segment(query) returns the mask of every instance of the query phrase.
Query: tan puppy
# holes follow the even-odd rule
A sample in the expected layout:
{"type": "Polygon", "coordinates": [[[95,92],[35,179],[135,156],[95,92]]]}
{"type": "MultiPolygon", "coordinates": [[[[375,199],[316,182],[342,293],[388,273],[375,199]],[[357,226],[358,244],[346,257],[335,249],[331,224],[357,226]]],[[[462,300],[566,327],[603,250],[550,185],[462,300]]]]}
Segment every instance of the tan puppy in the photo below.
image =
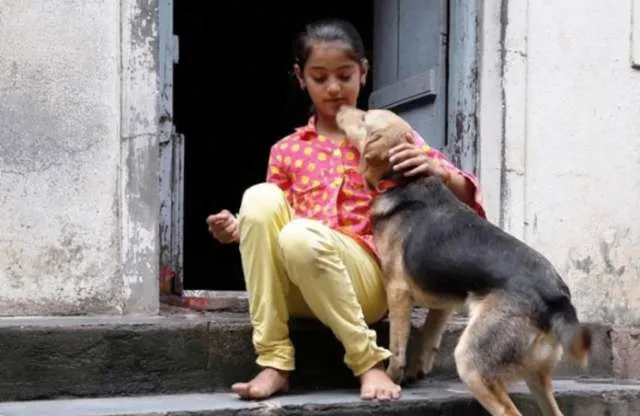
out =
{"type": "Polygon", "coordinates": [[[447,321],[454,310],[467,306],[470,318],[454,352],[458,374],[481,404],[493,415],[521,415],[507,393],[508,384],[519,379],[524,379],[545,416],[562,416],[553,394],[551,375],[565,349],[581,365],[586,366],[591,340],[590,332],[579,323],[569,290],[549,261],[538,252],[482,218],[462,202],[436,177],[407,177],[392,170],[388,150],[407,139],[411,126],[394,113],[386,110],[363,111],[345,106],[337,114],[337,123],[361,153],[360,169],[369,188],[379,190],[371,211],[374,228],[374,239],[381,256],[389,307],[391,357],[387,372],[397,383],[430,372],[447,321]],[[407,368],[406,357],[410,326],[411,308],[415,304],[429,308],[429,313],[421,329],[420,339],[421,359],[414,368],[407,368]]]}

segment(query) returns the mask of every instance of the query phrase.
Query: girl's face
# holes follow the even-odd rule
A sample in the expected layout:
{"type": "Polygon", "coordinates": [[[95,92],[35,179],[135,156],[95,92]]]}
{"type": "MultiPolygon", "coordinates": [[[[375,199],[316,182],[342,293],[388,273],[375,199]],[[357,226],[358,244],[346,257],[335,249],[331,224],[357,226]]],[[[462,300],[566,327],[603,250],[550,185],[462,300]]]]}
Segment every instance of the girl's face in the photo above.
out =
{"type": "Polygon", "coordinates": [[[341,105],[356,106],[360,89],[366,80],[367,70],[367,63],[355,61],[349,54],[349,47],[340,42],[323,43],[312,43],[311,51],[303,69],[296,65],[294,69],[301,88],[306,89],[312,101],[319,116],[334,118],[341,105]]]}

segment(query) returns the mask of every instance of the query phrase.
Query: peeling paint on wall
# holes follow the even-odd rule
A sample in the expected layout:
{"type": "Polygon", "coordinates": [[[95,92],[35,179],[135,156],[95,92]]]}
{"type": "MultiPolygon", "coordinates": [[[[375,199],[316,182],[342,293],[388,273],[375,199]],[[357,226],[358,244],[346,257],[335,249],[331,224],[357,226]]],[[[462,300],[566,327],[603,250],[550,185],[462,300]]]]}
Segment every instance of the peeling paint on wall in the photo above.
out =
{"type": "Polygon", "coordinates": [[[448,128],[447,149],[453,163],[465,170],[478,174],[477,156],[478,144],[478,127],[477,104],[479,91],[478,76],[479,55],[478,22],[478,17],[481,10],[478,3],[460,0],[450,1],[451,17],[450,22],[449,61],[448,128]]]}
{"type": "Polygon", "coordinates": [[[160,202],[159,179],[159,114],[160,92],[158,68],[158,35],[159,5],[158,0],[126,0],[122,3],[122,52],[123,70],[122,74],[121,161],[120,207],[121,217],[121,256],[123,283],[127,292],[126,312],[156,313],[159,306],[159,213],[160,202]]]}
{"type": "Polygon", "coordinates": [[[637,310],[640,300],[640,289],[637,283],[637,278],[640,274],[640,268],[634,263],[634,257],[626,257],[627,247],[637,244],[637,240],[631,234],[631,228],[609,230],[595,240],[589,239],[582,245],[569,250],[565,267],[565,273],[569,281],[585,282],[579,285],[574,284],[573,294],[576,301],[577,308],[587,315],[590,320],[626,325],[640,325],[640,319],[637,315],[637,310]],[[593,284],[586,283],[593,280],[593,284]]]}

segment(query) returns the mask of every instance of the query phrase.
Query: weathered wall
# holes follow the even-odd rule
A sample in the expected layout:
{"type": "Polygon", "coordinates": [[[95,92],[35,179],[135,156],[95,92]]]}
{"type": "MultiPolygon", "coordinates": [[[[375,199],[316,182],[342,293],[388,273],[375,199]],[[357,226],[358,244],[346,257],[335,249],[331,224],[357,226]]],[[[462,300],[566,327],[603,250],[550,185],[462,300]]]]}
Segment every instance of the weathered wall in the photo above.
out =
{"type": "MultiPolygon", "coordinates": [[[[640,71],[630,66],[631,0],[601,0],[548,2],[530,1],[504,1],[485,16],[504,25],[499,35],[501,91],[489,104],[504,109],[501,119],[495,118],[495,111],[487,109],[485,122],[496,120],[502,124],[493,143],[484,135],[485,177],[494,192],[497,179],[501,184],[500,204],[495,203],[496,195],[490,196],[494,220],[500,220],[503,227],[548,255],[565,277],[573,293],[582,319],[625,325],[640,325],[640,71]],[[497,151],[501,152],[500,178],[495,175],[497,151]]],[[[483,70],[489,86],[496,71],[490,60],[483,70]]],[[[495,31],[484,46],[485,56],[496,57],[491,45],[496,38],[495,31]]]]}
{"type": "Polygon", "coordinates": [[[631,0],[545,2],[529,1],[527,133],[526,160],[526,215],[529,241],[550,254],[567,277],[582,315],[587,319],[624,324],[640,324],[640,71],[632,68],[630,62],[631,0]]]}
{"type": "MultiPolygon", "coordinates": [[[[155,303],[144,303],[138,308],[130,302],[133,297],[140,297],[139,290],[124,277],[121,244],[123,210],[131,207],[122,204],[123,183],[129,183],[129,172],[121,168],[122,145],[121,116],[121,9],[119,1],[52,0],[0,0],[0,214],[0,315],[62,314],[152,312],[155,303]]],[[[145,234],[137,227],[138,234],[128,237],[134,246],[143,237],[150,240],[148,246],[153,248],[154,234],[145,234]]],[[[148,264],[154,253],[142,252],[137,260],[153,273],[157,266],[148,264]]],[[[124,162],[146,168],[148,161],[137,159],[124,162]]],[[[144,279],[137,275],[134,284],[144,279]]]]}

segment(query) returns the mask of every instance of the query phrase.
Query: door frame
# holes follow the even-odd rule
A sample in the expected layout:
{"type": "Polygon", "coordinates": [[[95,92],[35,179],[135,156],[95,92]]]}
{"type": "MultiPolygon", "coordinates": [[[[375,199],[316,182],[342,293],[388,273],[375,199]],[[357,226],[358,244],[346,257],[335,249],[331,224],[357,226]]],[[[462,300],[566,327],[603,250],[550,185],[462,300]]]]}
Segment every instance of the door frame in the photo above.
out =
{"type": "Polygon", "coordinates": [[[481,30],[481,1],[449,0],[448,62],[447,131],[446,149],[453,162],[463,170],[478,174],[479,168],[478,150],[479,146],[477,109],[479,97],[479,81],[478,77],[480,61],[479,56],[480,46],[479,42],[481,30]]]}
{"type": "Polygon", "coordinates": [[[160,135],[159,140],[159,156],[160,216],[159,236],[160,242],[160,290],[161,296],[168,296],[182,293],[183,235],[184,145],[184,136],[178,133],[173,122],[174,115],[173,102],[174,67],[179,61],[179,48],[178,37],[173,34],[173,16],[174,0],[159,0],[158,5],[159,24],[158,29],[158,48],[159,98],[158,107],[160,111],[159,126],[160,135]]]}
{"type": "Polygon", "coordinates": [[[158,0],[120,0],[120,61],[121,65],[120,80],[120,161],[118,175],[118,206],[113,208],[118,212],[120,235],[120,268],[126,300],[121,304],[122,314],[156,315],[159,310],[159,218],[160,194],[158,187],[160,125],[158,83],[159,72],[158,63],[159,58],[157,46],[159,21],[158,0]]]}
{"type": "MultiPolygon", "coordinates": [[[[161,110],[160,125],[160,177],[161,197],[159,229],[160,251],[160,289],[162,302],[167,303],[188,306],[198,309],[248,311],[246,291],[182,290],[183,232],[182,228],[184,176],[183,164],[184,150],[184,137],[175,131],[173,124],[173,105],[172,100],[173,78],[173,66],[178,60],[178,39],[173,33],[173,0],[159,0],[159,64],[160,92],[158,106],[161,110]]],[[[480,145],[478,107],[480,96],[480,35],[483,24],[483,1],[449,0],[449,29],[447,57],[448,63],[447,100],[447,139],[446,150],[455,164],[476,174],[480,174],[479,153],[480,145]]]]}
{"type": "Polygon", "coordinates": [[[477,97],[478,175],[482,183],[483,201],[488,219],[506,231],[521,239],[525,238],[525,196],[526,102],[526,83],[528,0],[520,2],[510,2],[506,0],[481,0],[479,7],[480,35],[478,39],[479,62],[478,71],[479,88],[477,97]]]}

